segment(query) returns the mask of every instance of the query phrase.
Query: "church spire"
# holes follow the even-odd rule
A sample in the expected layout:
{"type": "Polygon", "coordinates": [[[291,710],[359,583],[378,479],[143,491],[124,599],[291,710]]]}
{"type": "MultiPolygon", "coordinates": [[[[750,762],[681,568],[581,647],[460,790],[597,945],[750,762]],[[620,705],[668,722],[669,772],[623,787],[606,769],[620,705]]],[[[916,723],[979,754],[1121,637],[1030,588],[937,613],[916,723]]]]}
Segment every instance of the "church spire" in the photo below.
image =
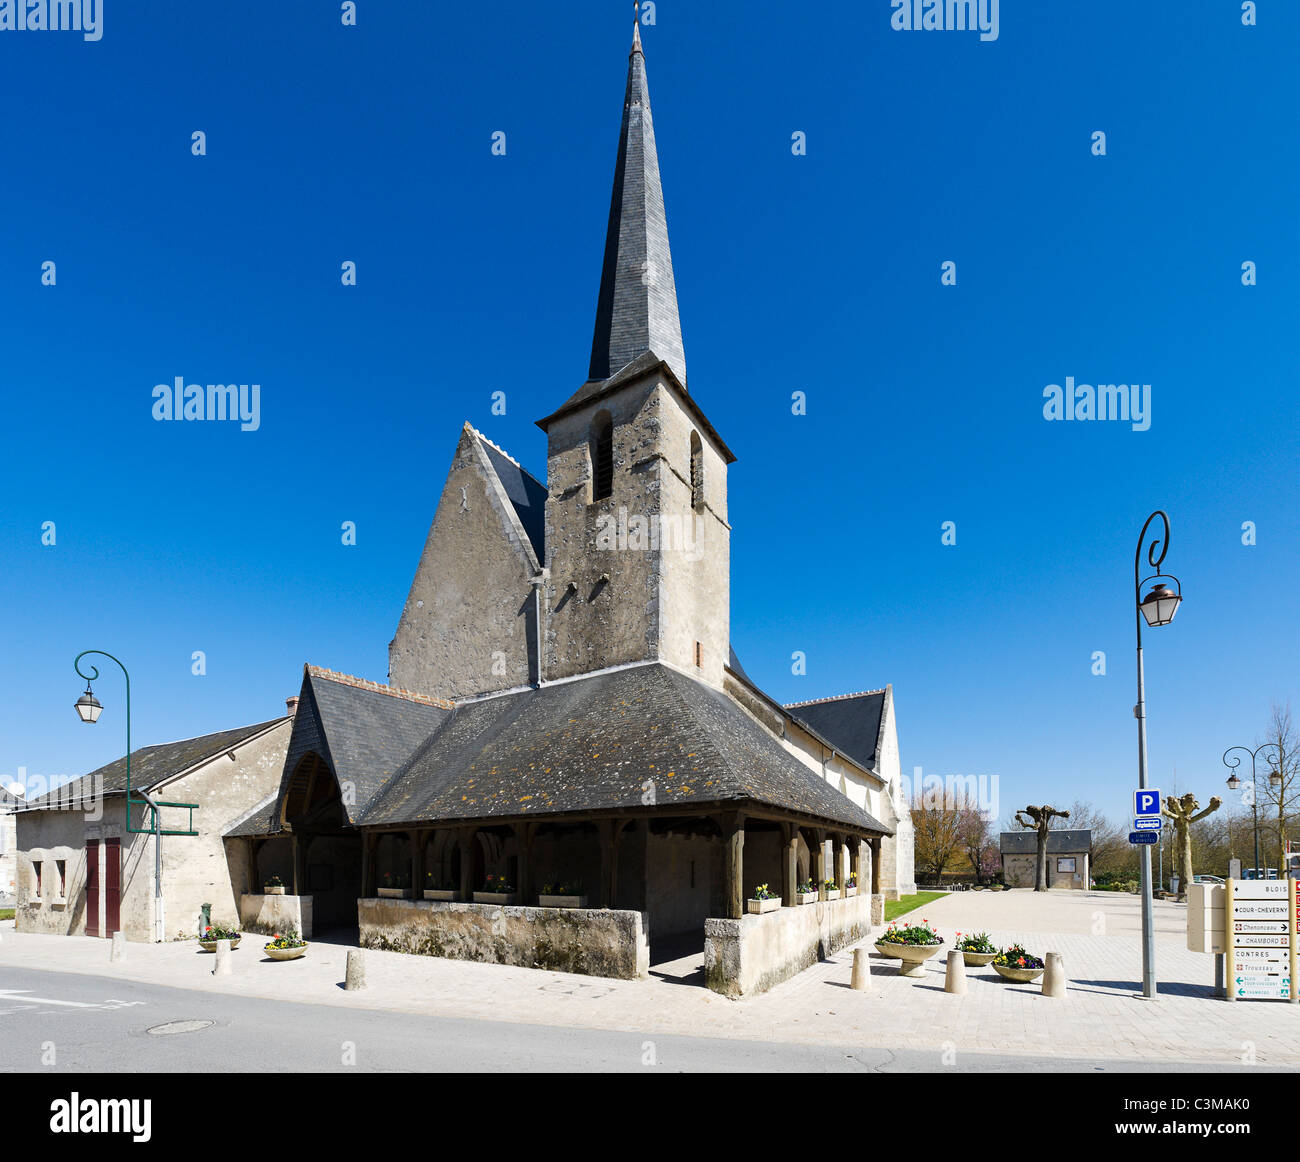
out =
{"type": "Polygon", "coordinates": [[[648,351],[667,363],[683,386],[686,382],[685,359],[644,59],[637,19],[631,50],[619,147],[615,171],[589,374],[590,380],[605,380],[648,351]]]}

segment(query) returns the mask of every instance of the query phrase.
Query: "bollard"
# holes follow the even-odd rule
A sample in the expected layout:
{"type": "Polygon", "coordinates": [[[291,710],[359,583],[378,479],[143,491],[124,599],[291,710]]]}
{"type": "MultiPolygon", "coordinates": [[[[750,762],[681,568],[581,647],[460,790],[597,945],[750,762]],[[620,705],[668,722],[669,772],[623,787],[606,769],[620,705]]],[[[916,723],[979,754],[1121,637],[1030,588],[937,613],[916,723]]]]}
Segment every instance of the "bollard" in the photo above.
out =
{"type": "Polygon", "coordinates": [[[231,963],[231,948],[229,939],[220,939],[216,945],[216,961],[213,971],[213,975],[230,975],[232,970],[231,963]]]}
{"type": "Polygon", "coordinates": [[[964,951],[954,947],[948,952],[946,975],[944,991],[951,994],[963,995],[967,993],[965,970],[964,951]]]}
{"type": "Polygon", "coordinates": [[[113,933],[111,940],[110,955],[111,962],[117,962],[124,959],[125,951],[125,934],[120,931],[113,933]]]}
{"type": "Polygon", "coordinates": [[[364,958],[363,949],[349,949],[347,955],[345,985],[345,990],[350,991],[362,989],[366,987],[364,958]]]}
{"type": "Polygon", "coordinates": [[[871,967],[866,949],[859,948],[854,950],[851,983],[851,989],[867,992],[871,992],[871,967]]]}
{"type": "Polygon", "coordinates": [[[1042,986],[1042,995],[1059,998],[1066,996],[1066,979],[1061,954],[1054,952],[1047,952],[1045,959],[1045,969],[1042,986]]]}

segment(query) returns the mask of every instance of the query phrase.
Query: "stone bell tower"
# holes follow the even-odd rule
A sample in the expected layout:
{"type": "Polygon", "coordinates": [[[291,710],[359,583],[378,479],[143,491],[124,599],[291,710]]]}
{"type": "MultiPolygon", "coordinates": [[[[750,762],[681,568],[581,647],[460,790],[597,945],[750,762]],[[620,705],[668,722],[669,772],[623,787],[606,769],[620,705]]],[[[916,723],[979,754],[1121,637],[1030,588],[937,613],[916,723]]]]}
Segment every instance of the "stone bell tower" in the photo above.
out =
{"type": "Polygon", "coordinates": [[[720,688],[729,649],[729,533],[726,485],[727,467],[735,458],[687,391],[685,357],[639,24],[632,43],[588,379],[560,409],[537,423],[548,435],[548,499],[546,504],[545,679],[549,681],[627,663],[661,659],[720,688]]]}

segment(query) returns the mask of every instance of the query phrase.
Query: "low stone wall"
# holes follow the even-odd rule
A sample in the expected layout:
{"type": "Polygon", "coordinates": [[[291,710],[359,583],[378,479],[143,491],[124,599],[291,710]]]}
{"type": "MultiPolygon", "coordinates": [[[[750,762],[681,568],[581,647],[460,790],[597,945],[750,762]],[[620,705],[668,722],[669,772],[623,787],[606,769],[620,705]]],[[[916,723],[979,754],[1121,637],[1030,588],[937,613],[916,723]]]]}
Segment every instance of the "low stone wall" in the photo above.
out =
{"type": "Polygon", "coordinates": [[[843,947],[857,942],[871,933],[873,912],[884,906],[880,896],[859,895],[850,898],[782,908],[763,915],[747,915],[740,920],[708,919],[705,925],[705,970],[708,987],[730,997],[759,994],[790,978],[843,947]]]}
{"type": "Polygon", "coordinates": [[[650,972],[646,914],[628,910],[547,908],[433,901],[370,898],[357,901],[362,947],[625,979],[646,978],[650,972]]]}
{"type": "Polygon", "coordinates": [[[297,930],[303,939],[311,940],[313,919],[313,900],[311,896],[244,894],[240,897],[240,926],[245,932],[269,935],[281,934],[292,928],[297,930]]]}

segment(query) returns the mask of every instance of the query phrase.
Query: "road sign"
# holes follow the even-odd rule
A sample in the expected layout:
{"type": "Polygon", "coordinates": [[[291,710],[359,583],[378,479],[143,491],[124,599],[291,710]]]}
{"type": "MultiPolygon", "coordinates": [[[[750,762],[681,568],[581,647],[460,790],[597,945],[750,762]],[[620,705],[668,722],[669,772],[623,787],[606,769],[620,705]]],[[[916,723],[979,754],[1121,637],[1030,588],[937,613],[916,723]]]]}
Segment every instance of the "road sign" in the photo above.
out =
{"type": "Polygon", "coordinates": [[[1234,933],[1257,934],[1267,933],[1286,934],[1289,930],[1288,922],[1284,920],[1252,921],[1234,921],[1234,933]]]}
{"type": "Polygon", "coordinates": [[[1234,970],[1242,971],[1251,969],[1270,972],[1285,971],[1289,976],[1289,945],[1282,949],[1276,948],[1234,947],[1233,958],[1234,970]],[[1277,966],[1286,965],[1285,970],[1277,966]]]}
{"type": "Polygon", "coordinates": [[[1233,920],[1264,920],[1272,918],[1282,920],[1286,918],[1288,910],[1286,901],[1234,901],[1233,920]]]}
{"type": "Polygon", "coordinates": [[[1159,817],[1161,813],[1161,791],[1157,789],[1139,789],[1134,791],[1134,815],[1137,820],[1145,816],[1152,816],[1159,817]]]}
{"type": "Polygon", "coordinates": [[[1159,833],[1151,830],[1145,831],[1134,831],[1129,834],[1129,843],[1132,845],[1152,845],[1158,842],[1159,833]]]}
{"type": "Polygon", "coordinates": [[[1160,817],[1153,817],[1148,816],[1136,818],[1134,825],[1134,829],[1140,831],[1149,830],[1158,831],[1162,829],[1162,821],[1160,817]]]}
{"type": "Polygon", "coordinates": [[[1288,895],[1287,880],[1248,880],[1234,884],[1234,898],[1238,900],[1285,900],[1288,895]]]}
{"type": "Polygon", "coordinates": [[[1290,986],[1289,981],[1285,984],[1262,984],[1239,982],[1233,984],[1233,994],[1236,998],[1247,999],[1275,999],[1288,1000],[1290,995],[1290,986]]]}

